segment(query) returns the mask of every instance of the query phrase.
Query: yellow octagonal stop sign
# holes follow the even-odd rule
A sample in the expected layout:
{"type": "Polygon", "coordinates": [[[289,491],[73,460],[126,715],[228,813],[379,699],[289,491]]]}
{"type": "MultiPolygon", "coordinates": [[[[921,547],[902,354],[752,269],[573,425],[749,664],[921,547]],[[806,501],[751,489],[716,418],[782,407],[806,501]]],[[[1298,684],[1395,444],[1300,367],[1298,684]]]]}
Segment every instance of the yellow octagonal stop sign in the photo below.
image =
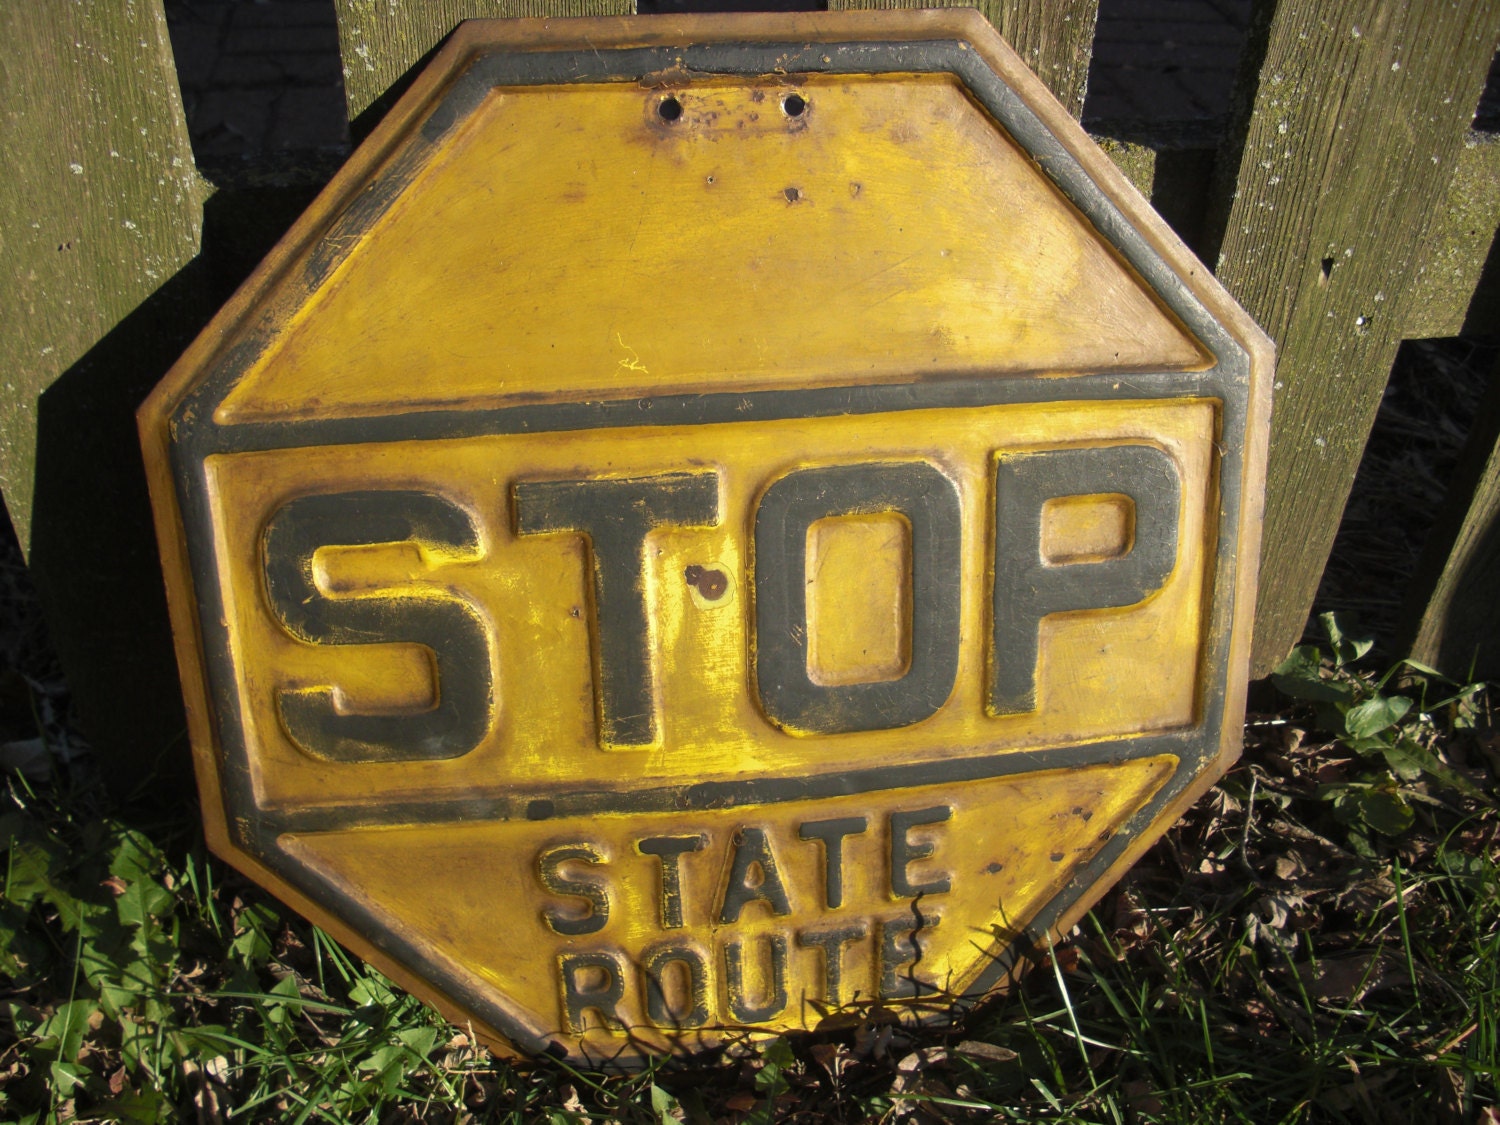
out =
{"type": "Polygon", "coordinates": [[[160,386],[140,413],[208,831],[217,851],[392,975],[501,1046],[621,1063],[885,1008],[931,1014],[999,987],[1026,953],[1072,922],[1238,752],[1264,459],[1270,346],[980,17],[951,13],[465,24],[379,129],[160,386]]]}

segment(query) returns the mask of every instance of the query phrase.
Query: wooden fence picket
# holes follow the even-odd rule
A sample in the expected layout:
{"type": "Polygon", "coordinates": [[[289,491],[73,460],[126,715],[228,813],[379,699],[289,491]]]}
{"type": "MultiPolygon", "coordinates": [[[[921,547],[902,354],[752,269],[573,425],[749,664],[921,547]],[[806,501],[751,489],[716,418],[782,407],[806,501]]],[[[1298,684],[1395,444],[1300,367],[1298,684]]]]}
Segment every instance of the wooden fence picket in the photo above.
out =
{"type": "MultiPolygon", "coordinates": [[[[1500,308],[1474,306],[1474,299],[1491,254],[1495,233],[1500,227],[1500,134],[1469,131],[1463,140],[1450,186],[1428,232],[1425,259],[1405,328],[1406,338],[1419,339],[1465,335],[1491,335],[1500,330],[1500,308]]],[[[1487,291],[1482,300],[1493,300],[1487,291]]]]}
{"type": "Polygon", "coordinates": [[[350,120],[355,122],[372,109],[377,116],[389,104],[391,94],[405,88],[401,80],[465,18],[566,17],[628,15],[634,11],[633,0],[334,0],[350,120]]]}
{"type": "Polygon", "coordinates": [[[1500,522],[1500,369],[1497,365],[1450,486],[1448,499],[1434,526],[1416,568],[1398,637],[1405,653],[1459,680],[1500,678],[1500,522]]]}
{"type": "Polygon", "coordinates": [[[1446,193],[1500,33],[1500,3],[1388,3],[1381,0],[1284,0],[1254,22],[1250,49],[1259,63],[1252,113],[1220,168],[1218,247],[1208,255],[1219,278],[1279,345],[1252,675],[1263,675],[1283,657],[1303,629],[1399,343],[1413,320],[1419,273],[1441,201],[1446,193]]]}
{"type": "Polygon", "coordinates": [[[6,291],[0,306],[0,488],[32,574],[72,698],[71,718],[91,744],[107,781],[127,795],[147,783],[166,801],[189,793],[181,701],[133,414],[209,310],[199,267],[204,188],[196,174],[161,0],[138,0],[133,4],[7,4],[0,15],[0,93],[4,106],[6,171],[0,186],[0,272],[6,291]]]}
{"type": "Polygon", "coordinates": [[[4,105],[6,173],[0,184],[0,273],[6,296],[0,303],[0,359],[6,372],[0,397],[0,486],[23,551],[29,551],[36,445],[36,403],[41,393],[141,301],[199,252],[201,201],[161,0],[130,5],[8,4],[0,12],[0,102],[4,105]]]}

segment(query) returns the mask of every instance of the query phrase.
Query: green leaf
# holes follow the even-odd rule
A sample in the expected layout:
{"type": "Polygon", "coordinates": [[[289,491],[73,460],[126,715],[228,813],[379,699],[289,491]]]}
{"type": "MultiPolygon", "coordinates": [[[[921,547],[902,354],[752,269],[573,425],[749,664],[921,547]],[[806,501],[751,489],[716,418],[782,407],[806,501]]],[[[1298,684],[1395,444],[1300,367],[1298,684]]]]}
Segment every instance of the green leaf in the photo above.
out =
{"type": "Polygon", "coordinates": [[[163,1024],[175,1020],[175,1014],[169,1002],[163,998],[162,994],[154,992],[148,992],[142,995],[139,1007],[144,1020],[152,1024],[163,1024]]]}
{"type": "Polygon", "coordinates": [[[13,1030],[15,1034],[21,1037],[29,1037],[34,1035],[36,1029],[44,1022],[45,1018],[38,1010],[29,1005],[11,1000],[0,1006],[0,1011],[4,1016],[9,1029],[13,1030]]]}
{"type": "Polygon", "coordinates": [[[678,1125],[683,1119],[684,1115],[680,1105],[675,1097],[654,1083],[650,1089],[650,1097],[651,1107],[658,1125],[678,1125]]]}
{"type": "Polygon", "coordinates": [[[38,1046],[55,1054],[59,1060],[70,1063],[75,1061],[81,1050],[84,1037],[89,1029],[89,1024],[96,1011],[94,1003],[86,999],[75,999],[59,1006],[35,1031],[38,1046]]]}
{"type": "Polygon", "coordinates": [[[1415,813],[1411,806],[1398,791],[1372,788],[1361,793],[1358,800],[1361,819],[1371,828],[1387,836],[1396,836],[1406,831],[1413,824],[1415,813]]]}
{"type": "Polygon", "coordinates": [[[1483,857],[1463,852],[1444,846],[1436,856],[1437,865],[1451,878],[1482,884],[1484,878],[1490,871],[1492,862],[1483,857]]]}
{"type": "Polygon", "coordinates": [[[128,926],[143,926],[150,918],[164,916],[170,913],[175,901],[171,892],[150,878],[142,875],[127,884],[126,890],[118,896],[116,903],[119,919],[128,926]]]}
{"type": "Polygon", "coordinates": [[[1322,656],[1321,650],[1315,645],[1296,646],[1287,657],[1272,670],[1274,674],[1296,678],[1317,677],[1321,666],[1322,656]]]}
{"type": "Polygon", "coordinates": [[[1408,782],[1418,780],[1427,770],[1427,764],[1408,747],[1400,743],[1393,743],[1380,746],[1380,752],[1393,773],[1402,780],[1408,782]]]}
{"type": "Polygon", "coordinates": [[[1319,799],[1329,802],[1334,818],[1340,823],[1351,828],[1361,822],[1361,801],[1365,788],[1348,785],[1330,785],[1320,787],[1317,793],[1319,799]]]}
{"type": "Polygon", "coordinates": [[[226,1047],[225,1041],[229,1036],[228,1030],[225,1026],[217,1024],[200,1024],[202,1025],[184,1027],[170,1032],[167,1038],[181,1057],[191,1057],[200,1056],[208,1058],[223,1053],[226,1047]]]}
{"type": "Polygon", "coordinates": [[[45,849],[36,843],[30,841],[15,844],[9,851],[9,875],[5,888],[5,898],[19,906],[29,906],[52,888],[49,876],[50,858],[45,849]]]}
{"type": "Polygon", "coordinates": [[[1319,619],[1332,648],[1336,665],[1342,667],[1357,660],[1369,652],[1373,645],[1373,639],[1349,637],[1340,625],[1335,614],[1331,612],[1320,615],[1319,619]]]}
{"type": "Polygon", "coordinates": [[[87,1069],[74,1063],[55,1060],[49,1066],[54,1093],[62,1097],[69,1097],[82,1086],[88,1077],[87,1069]]]}
{"type": "Polygon", "coordinates": [[[369,1081],[378,1087],[386,1095],[393,1095],[410,1072],[424,1061],[416,1056],[402,1044],[396,1043],[378,1047],[357,1063],[356,1070],[369,1076],[369,1081]]]}
{"type": "Polygon", "coordinates": [[[430,1026],[402,1029],[396,1032],[396,1038],[412,1051],[425,1060],[432,1051],[437,1043],[438,1033],[436,1029],[430,1026]]]}
{"type": "Polygon", "coordinates": [[[79,967],[90,984],[98,989],[110,983],[129,987],[129,967],[137,960],[130,947],[128,931],[107,911],[99,910],[86,914],[78,956],[79,967]]]}
{"type": "Polygon", "coordinates": [[[140,990],[128,984],[121,984],[109,981],[99,983],[99,997],[100,1007],[111,1020],[120,1020],[124,1012],[134,1007],[140,998],[140,990]]]}
{"type": "Polygon", "coordinates": [[[1272,683],[1284,694],[1292,698],[1316,702],[1344,702],[1353,700],[1354,692],[1350,686],[1339,681],[1323,679],[1321,675],[1322,655],[1317,646],[1298,646],[1272,673],[1272,683]]]}
{"type": "Polygon", "coordinates": [[[127,1015],[119,1017],[117,1023],[120,1033],[122,1059],[129,1071],[136,1072],[142,1069],[145,1062],[143,1053],[151,1048],[154,1043],[154,1038],[149,1031],[137,1021],[127,1015]]]}
{"type": "Polygon", "coordinates": [[[261,903],[252,903],[240,911],[236,919],[237,934],[230,947],[246,967],[258,967],[269,960],[272,950],[271,940],[269,935],[279,920],[274,911],[261,903]]]}
{"type": "Polygon", "coordinates": [[[0,976],[10,977],[13,983],[23,982],[29,972],[42,972],[52,948],[46,940],[39,925],[34,928],[30,910],[0,899],[0,976]]]}
{"type": "Polygon", "coordinates": [[[790,1044],[784,1037],[778,1037],[767,1045],[761,1055],[762,1068],[756,1076],[755,1086],[758,1090],[773,1098],[787,1089],[789,1084],[783,1071],[794,1064],[795,1056],[790,1044]]]}
{"type": "Polygon", "coordinates": [[[1376,696],[1351,708],[1345,715],[1345,728],[1349,735],[1356,739],[1366,739],[1395,725],[1407,714],[1413,704],[1410,698],[1399,696],[1376,696]]]}
{"type": "Polygon", "coordinates": [[[392,990],[384,981],[373,974],[367,974],[359,979],[349,990],[349,998],[362,1008],[373,1007],[383,1010],[395,1006],[397,998],[392,990]]]}
{"type": "Polygon", "coordinates": [[[1397,662],[1422,675],[1450,683],[1453,682],[1436,669],[1430,666],[1410,658],[1397,662]]]}
{"type": "Polygon", "coordinates": [[[123,829],[113,844],[109,867],[110,874],[129,881],[145,877],[154,871],[162,862],[160,853],[147,837],[137,830],[123,829]]]}
{"type": "Polygon", "coordinates": [[[1408,770],[1415,770],[1424,773],[1438,782],[1467,796],[1480,800],[1489,800],[1484,792],[1461,774],[1441,761],[1430,751],[1410,739],[1403,739],[1396,745],[1385,748],[1384,753],[1392,768],[1404,776],[1408,770]],[[1396,765],[1401,762],[1401,769],[1396,765]]]}
{"type": "Polygon", "coordinates": [[[1358,856],[1371,861],[1379,860],[1379,853],[1366,833],[1355,827],[1351,827],[1348,833],[1348,841],[1350,849],[1358,856]]]}
{"type": "Polygon", "coordinates": [[[300,1002],[302,998],[295,975],[289,974],[276,982],[267,993],[262,995],[265,1018],[271,1023],[279,1026],[301,1014],[302,1006],[300,1002]]]}
{"type": "Polygon", "coordinates": [[[173,1108],[164,1095],[154,1087],[146,1086],[139,1092],[128,1090],[93,1107],[88,1116],[106,1120],[118,1121],[122,1125],[154,1125],[168,1116],[168,1112],[173,1108]]]}

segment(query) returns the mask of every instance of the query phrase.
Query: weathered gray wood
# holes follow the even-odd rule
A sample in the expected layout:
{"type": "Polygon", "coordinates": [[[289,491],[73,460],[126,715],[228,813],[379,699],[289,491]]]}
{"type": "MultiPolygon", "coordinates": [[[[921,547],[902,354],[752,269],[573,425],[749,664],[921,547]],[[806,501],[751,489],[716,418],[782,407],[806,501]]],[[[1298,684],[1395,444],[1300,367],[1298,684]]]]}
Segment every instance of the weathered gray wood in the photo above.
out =
{"type": "Polygon", "coordinates": [[[30,549],[38,396],[140,302],[197,253],[201,227],[201,201],[160,0],[142,0],[134,4],[18,3],[0,7],[0,101],[7,168],[0,180],[0,273],[6,297],[0,304],[0,486],[24,551],[30,549]]]}
{"type": "Polygon", "coordinates": [[[976,7],[996,28],[1076,119],[1081,114],[1097,17],[1098,0],[829,0],[829,10],[976,7]]]}
{"type": "Polygon", "coordinates": [[[1429,536],[1412,581],[1398,640],[1413,657],[1457,679],[1500,679],[1500,369],[1496,370],[1449,488],[1449,497],[1429,536]]]}
{"type": "Polygon", "coordinates": [[[73,695],[72,716],[92,745],[105,776],[124,794],[144,785],[180,796],[185,774],[171,762],[171,748],[182,734],[182,709],[133,416],[135,408],[199,325],[205,301],[199,250],[203,209],[160,0],[134,2],[9,4],[0,9],[0,98],[7,169],[0,181],[0,357],[0,481],[73,695]]]}
{"type": "Polygon", "coordinates": [[[1299,638],[1398,345],[1408,326],[1430,228],[1458,161],[1459,151],[1500,33],[1500,1],[1283,0],[1269,19],[1257,18],[1258,82],[1242,148],[1223,162],[1234,183],[1222,196],[1217,275],[1277,342],[1279,352],[1254,657],[1254,674],[1266,673],[1299,638]]]}
{"type": "Polygon", "coordinates": [[[350,120],[362,115],[464,19],[488,17],[503,18],[625,15],[634,12],[634,0],[335,0],[350,120]]]}
{"type": "MultiPolygon", "coordinates": [[[[1500,135],[1470,132],[1465,137],[1445,201],[1430,233],[1426,261],[1417,284],[1417,291],[1404,335],[1414,339],[1455,336],[1463,332],[1468,311],[1500,223],[1500,135]]],[[[1487,325],[1482,330],[1494,332],[1500,325],[1487,325]]]]}

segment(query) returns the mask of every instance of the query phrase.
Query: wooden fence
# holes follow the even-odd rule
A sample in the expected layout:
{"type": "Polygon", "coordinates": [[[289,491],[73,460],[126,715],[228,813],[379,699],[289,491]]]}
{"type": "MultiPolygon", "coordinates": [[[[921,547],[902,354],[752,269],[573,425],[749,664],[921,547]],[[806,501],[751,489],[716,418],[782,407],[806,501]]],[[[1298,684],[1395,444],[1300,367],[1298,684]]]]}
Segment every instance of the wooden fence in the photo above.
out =
{"type": "MultiPolygon", "coordinates": [[[[1,15],[7,173],[0,195],[0,257],[8,299],[0,305],[0,488],[38,584],[84,725],[111,762],[132,774],[178,741],[181,717],[131,413],[251,262],[238,260],[235,230],[289,221],[296,208],[268,214],[253,194],[213,193],[195,172],[160,0],[132,4],[9,4],[1,15]]],[[[1500,36],[1500,0],[1257,0],[1228,134],[1186,183],[1158,176],[1168,154],[1149,142],[1103,139],[1119,166],[1168,213],[1193,216],[1184,236],[1279,345],[1254,671],[1264,675],[1300,636],[1400,341],[1409,338],[1500,330],[1476,321],[1474,298],[1500,221],[1500,145],[1468,129],[1500,36]]],[[[1477,650],[1482,673],[1500,676],[1500,602],[1492,590],[1500,576],[1500,402],[1492,401],[1480,418],[1446,512],[1415,583],[1406,629],[1418,655],[1463,674],[1477,650]]],[[[463,17],[630,14],[633,0],[334,0],[355,133],[377,119],[419,64],[463,17]]],[[[977,4],[1075,115],[1081,111],[1099,0],[985,0],[977,4]]],[[[902,0],[830,0],[831,8],[934,6],[902,0]]]]}

